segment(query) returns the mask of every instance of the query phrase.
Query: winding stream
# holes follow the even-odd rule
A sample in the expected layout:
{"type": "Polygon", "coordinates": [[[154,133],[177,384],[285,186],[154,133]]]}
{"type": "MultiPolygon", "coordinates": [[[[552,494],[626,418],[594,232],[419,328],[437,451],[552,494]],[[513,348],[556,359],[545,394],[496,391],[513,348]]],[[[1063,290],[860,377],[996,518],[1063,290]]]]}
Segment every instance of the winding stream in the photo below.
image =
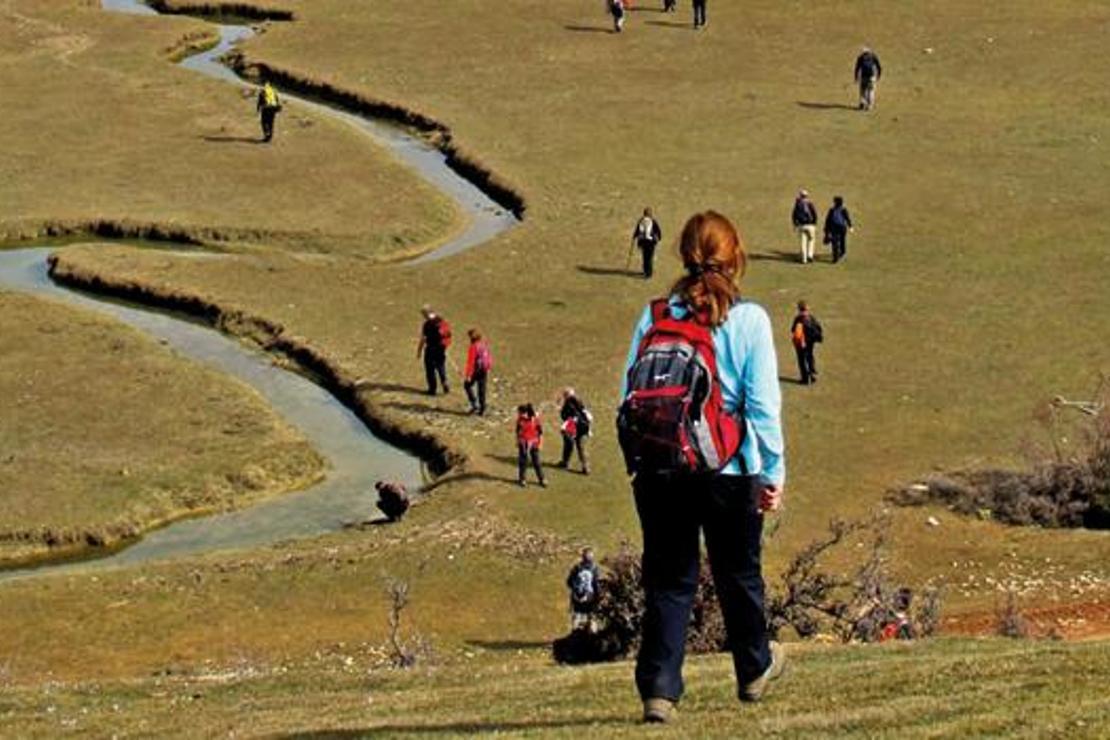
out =
{"type": "MultiPolygon", "coordinates": [[[[275,367],[270,357],[210,328],[165,314],[100,299],[53,284],[48,275],[46,261],[51,247],[0,251],[0,288],[44,296],[106,314],[165,343],[181,355],[209,364],[252,386],[324,456],[329,466],[326,480],[306,490],[272,499],[238,511],[184,520],[148,533],[130,546],[100,558],[0,572],[0,581],[42,574],[130,565],[217,550],[253,547],[335,531],[352,522],[373,517],[373,482],[385,478],[397,479],[415,488],[421,481],[421,461],[375,437],[357,417],[330,394],[301,375],[275,367]]],[[[397,126],[365,118],[283,92],[284,101],[357,127],[453,200],[469,219],[465,228],[437,248],[409,262],[416,264],[450,256],[482,243],[519,223],[515,217],[447,166],[444,154],[397,126]]],[[[216,47],[183,60],[180,65],[202,74],[239,85],[244,83],[217,60],[235,44],[253,35],[249,26],[218,25],[221,41],[216,47]]],[[[138,0],[102,0],[103,9],[145,15],[158,15],[138,0]]]]}

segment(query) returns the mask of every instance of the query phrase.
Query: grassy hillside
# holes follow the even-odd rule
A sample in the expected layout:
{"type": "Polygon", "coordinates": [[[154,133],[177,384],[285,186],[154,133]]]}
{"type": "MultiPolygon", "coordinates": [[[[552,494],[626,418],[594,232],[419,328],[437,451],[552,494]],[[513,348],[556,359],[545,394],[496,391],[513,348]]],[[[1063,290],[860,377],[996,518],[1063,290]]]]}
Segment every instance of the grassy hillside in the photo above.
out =
{"type": "MultiPolygon", "coordinates": [[[[398,672],[376,666],[376,656],[357,645],[338,646],[305,664],[258,664],[247,660],[125,682],[59,683],[48,692],[15,686],[0,694],[0,713],[7,730],[25,736],[48,737],[64,730],[100,735],[178,735],[186,727],[191,735],[248,734],[288,737],[456,737],[478,733],[512,737],[643,736],[628,663],[582,669],[555,668],[538,652],[508,643],[461,653],[450,668],[398,672]]],[[[753,733],[775,737],[849,737],[1028,736],[1104,737],[1110,711],[1105,685],[1110,678],[1110,647],[1105,643],[1060,644],[962,640],[878,648],[809,649],[792,654],[789,672],[762,705],[739,705],[728,660],[721,657],[694,659],[687,668],[688,692],[675,725],[650,730],[652,737],[735,737],[753,733]]]]}

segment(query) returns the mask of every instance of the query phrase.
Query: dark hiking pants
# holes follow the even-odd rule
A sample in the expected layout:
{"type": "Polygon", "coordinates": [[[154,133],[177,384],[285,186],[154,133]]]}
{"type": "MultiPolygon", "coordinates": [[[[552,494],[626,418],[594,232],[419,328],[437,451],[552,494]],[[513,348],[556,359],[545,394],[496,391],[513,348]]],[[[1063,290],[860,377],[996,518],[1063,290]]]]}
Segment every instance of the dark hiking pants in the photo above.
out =
{"type": "Polygon", "coordinates": [[[645,240],[638,241],[638,248],[640,249],[642,258],[642,271],[645,278],[650,278],[653,274],[653,263],[656,246],[655,241],[645,240]]]}
{"type": "Polygon", "coordinates": [[[481,372],[475,371],[470,380],[464,382],[464,387],[471,409],[480,414],[484,414],[486,409],[487,375],[485,372],[481,372]]]}
{"type": "Polygon", "coordinates": [[[817,374],[814,353],[814,348],[811,343],[804,347],[795,347],[801,382],[807,385],[817,374]]]}
{"type": "Polygon", "coordinates": [[[588,461],[586,449],[586,438],[584,435],[578,436],[572,436],[568,434],[563,434],[563,446],[561,464],[564,467],[568,466],[573,452],[577,449],[579,460],[584,470],[588,470],[588,461]]]}
{"type": "Polygon", "coordinates": [[[435,395],[437,387],[437,376],[444,392],[448,392],[448,385],[446,375],[446,355],[444,350],[440,349],[426,348],[424,352],[424,363],[427,386],[429,395],[435,395]]]}
{"type": "Polygon", "coordinates": [[[847,232],[843,231],[833,231],[829,233],[829,239],[832,251],[833,262],[837,262],[845,256],[846,250],[846,242],[847,232]]]}
{"type": "Polygon", "coordinates": [[[535,470],[538,480],[542,483],[544,479],[540,454],[540,450],[538,446],[530,446],[520,443],[518,446],[518,480],[521,482],[525,481],[526,472],[529,462],[535,470]]]}
{"type": "Polygon", "coordinates": [[[666,476],[641,474],[634,479],[633,488],[643,534],[643,576],[645,603],[641,645],[634,674],[641,699],[664,698],[677,701],[683,693],[682,669],[686,633],[698,581],[700,554],[700,534],[704,532],[709,561],[722,610],[737,679],[742,685],[764,674],[771,662],[764,608],[764,584],[761,573],[761,540],[763,517],[758,508],[758,490],[753,477],[724,475],[666,476]]]}
{"type": "Polygon", "coordinates": [[[706,26],[706,4],[707,0],[693,0],[694,24],[695,27],[706,26]]]}
{"type": "Polygon", "coordinates": [[[263,137],[265,141],[270,141],[273,136],[274,125],[277,113],[277,109],[273,107],[263,107],[260,114],[260,118],[263,137]]]}

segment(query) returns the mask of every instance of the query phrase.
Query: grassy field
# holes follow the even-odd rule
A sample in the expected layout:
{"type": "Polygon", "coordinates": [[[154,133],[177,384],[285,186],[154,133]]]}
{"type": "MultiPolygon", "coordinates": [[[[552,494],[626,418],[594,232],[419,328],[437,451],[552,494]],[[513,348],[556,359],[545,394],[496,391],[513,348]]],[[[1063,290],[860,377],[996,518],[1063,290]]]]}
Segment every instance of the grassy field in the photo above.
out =
{"type": "MultiPolygon", "coordinates": [[[[339,254],[332,263],[303,260],[278,249],[216,264],[169,259],[120,246],[70,248],[59,268],[73,277],[198,297],[272,321],[360,387],[359,400],[396,426],[433,433],[467,459],[405,523],[389,531],[350,532],[309,543],[88,579],[78,576],[7,585],[0,606],[0,654],[10,655],[12,716],[26,722],[34,684],[48,675],[106,680],[235,663],[302,666],[340,644],[374,643],[383,637],[382,573],[420,571],[415,619],[445,655],[458,657],[474,643],[542,643],[565,629],[561,578],[577,544],[591,542],[604,552],[639,536],[610,424],[629,329],[645,300],[664,291],[678,264],[667,249],[650,284],[623,272],[629,230],[643,205],[655,206],[669,242],[690,212],[712,206],[735,218],[754,256],[745,289],[781,326],[780,366],[787,380],[795,373],[785,335],[795,300],[806,297],[826,327],[820,386],[784,385],[788,456],[788,507],[768,548],[768,578],[833,515],[854,516],[878,509],[886,489],[938,469],[1023,463],[1022,443],[1043,434],[1032,422],[1033,407],[1056,394],[1083,398],[1110,360],[1102,335],[1110,304],[1102,197],[1108,177],[1100,154],[1110,136],[1109,62],[1102,52],[1110,10],[1096,2],[897,5],[868,0],[827,7],[767,1],[713,5],[709,28],[698,35],[647,9],[633,13],[622,36],[607,34],[599,3],[458,0],[385,5],[282,0],[298,17],[245,46],[245,55],[299,77],[418,110],[451,128],[455,141],[523,195],[529,206],[523,226],[463,256],[421,267],[374,265],[339,254]],[[510,411],[520,401],[542,402],[548,415],[558,387],[576,385],[599,417],[592,476],[553,473],[547,491],[514,488],[510,411]],[[497,369],[490,418],[464,418],[461,396],[424,398],[414,350],[421,302],[432,301],[461,330],[476,324],[492,339],[497,369]],[[797,187],[808,186],[823,209],[834,194],[844,195],[858,225],[844,265],[797,265],[788,209],[797,187]],[[851,62],[865,41],[880,53],[886,71],[873,115],[852,111],[851,62]]],[[[723,662],[698,663],[708,691],[685,712],[696,734],[734,734],[751,727],[777,733],[1086,732],[1105,720],[1106,644],[1066,646],[952,642],[908,650],[806,652],[792,688],[760,715],[734,713],[723,662]],[[1007,693],[1020,690],[1037,712],[1015,712],[1007,693]]],[[[549,670],[541,659],[494,651],[480,676],[444,668],[434,710],[423,675],[398,679],[381,702],[358,676],[335,688],[308,669],[203,693],[204,721],[223,730],[247,701],[266,731],[377,727],[399,734],[424,721],[437,733],[487,729],[620,732],[635,710],[626,666],[585,672],[549,670]],[[590,694],[588,713],[567,697],[590,694]]],[[[1108,598],[1110,542],[1102,533],[1015,529],[928,509],[894,512],[892,563],[910,584],[941,583],[950,613],[991,611],[1003,582],[1012,581],[1027,607],[1108,598]]],[[[175,692],[143,683],[114,685],[130,725],[156,732],[175,692]]],[[[210,216],[152,186],[150,199],[184,208],[198,224],[210,216]]],[[[361,178],[329,180],[329,194],[367,185],[361,178]]],[[[229,92],[221,110],[244,106],[229,92]]],[[[219,222],[250,222],[246,211],[219,222]]]]}
{"type": "Polygon", "coordinates": [[[53,556],[93,544],[111,545],[167,520],[202,511],[238,506],[312,482],[322,473],[323,463],[313,450],[250,389],[220,373],[181,358],[137,332],[114,321],[46,300],[0,291],[0,397],[6,399],[0,433],[0,564],[32,556],[53,556]]]}
{"type": "MultiPolygon", "coordinates": [[[[194,735],[248,734],[284,737],[451,737],[496,733],[500,736],[607,737],[644,736],[632,688],[630,663],[584,669],[555,668],[534,650],[508,645],[460,653],[449,668],[400,672],[380,668],[373,653],[354,645],[340,646],[305,663],[260,665],[247,661],[208,665],[191,673],[168,673],[132,681],[55,683],[48,693],[36,688],[16,688],[0,696],[0,714],[20,736],[49,737],[64,731],[123,736],[178,735],[184,726],[194,735]]],[[[1103,737],[1110,713],[1105,684],[1110,678],[1110,647],[1105,643],[1059,644],[948,640],[922,645],[801,650],[793,653],[789,671],[761,706],[739,705],[727,658],[694,659],[688,667],[688,692],[675,725],[646,731],[650,737],[734,737],[750,734],[778,737],[924,737],[952,736],[1103,737]],[[1014,711],[1014,699],[1037,711],[1014,711]]]]}
{"type": "Polygon", "coordinates": [[[170,64],[170,57],[191,45],[203,45],[210,34],[199,21],[111,14],[84,0],[3,0],[0,4],[0,85],[5,91],[5,115],[0,123],[0,239],[33,236],[50,231],[79,230],[91,223],[119,224],[131,230],[151,225],[208,240],[267,244],[297,251],[355,253],[365,258],[425,247],[454,228],[458,217],[450,203],[356,131],[290,106],[280,117],[275,143],[258,145],[260,133],[252,95],[225,83],[209,80],[170,64]]]}

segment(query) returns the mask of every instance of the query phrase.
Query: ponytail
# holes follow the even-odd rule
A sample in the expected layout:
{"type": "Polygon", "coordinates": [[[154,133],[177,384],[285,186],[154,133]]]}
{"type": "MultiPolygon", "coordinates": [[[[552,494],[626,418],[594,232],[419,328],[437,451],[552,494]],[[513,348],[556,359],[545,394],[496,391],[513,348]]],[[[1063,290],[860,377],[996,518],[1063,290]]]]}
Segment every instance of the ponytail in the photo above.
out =
{"type": "Polygon", "coordinates": [[[746,255],[738,234],[730,221],[719,213],[710,210],[693,216],[687,222],[680,237],[679,250],[686,272],[673,286],[672,291],[683,299],[699,319],[710,326],[716,327],[724,322],[732,305],[739,299],[740,294],[737,282],[746,270],[746,255]]]}

